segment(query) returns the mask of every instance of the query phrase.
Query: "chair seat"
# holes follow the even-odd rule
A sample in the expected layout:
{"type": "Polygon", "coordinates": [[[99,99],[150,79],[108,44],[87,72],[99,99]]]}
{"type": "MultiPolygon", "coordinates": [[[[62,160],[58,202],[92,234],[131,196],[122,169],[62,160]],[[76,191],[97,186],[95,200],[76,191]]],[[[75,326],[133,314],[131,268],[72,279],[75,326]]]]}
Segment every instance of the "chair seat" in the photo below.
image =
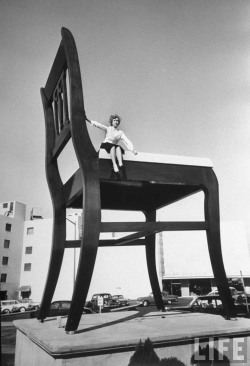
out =
{"type": "MultiPolygon", "coordinates": [[[[100,186],[101,205],[102,209],[117,210],[133,210],[137,211],[152,210],[158,209],[190,195],[199,192],[201,188],[202,177],[206,171],[211,170],[213,165],[211,160],[205,158],[187,157],[139,152],[136,156],[127,150],[124,155],[124,163],[127,174],[127,180],[118,181],[110,178],[111,174],[112,164],[110,156],[104,149],[99,150],[100,186]]],[[[82,181],[80,169],[70,179],[66,184],[65,191],[69,191],[68,207],[77,208],[82,208],[82,181]]]]}
{"type": "MultiPolygon", "coordinates": [[[[194,166],[213,167],[213,164],[211,160],[207,158],[193,157],[179,156],[175,155],[157,154],[142,152],[140,152],[136,155],[129,151],[125,151],[123,158],[125,161],[146,162],[153,163],[166,164],[183,165],[194,166]]],[[[99,154],[99,159],[110,159],[110,155],[104,149],[100,149],[99,154]]]]}

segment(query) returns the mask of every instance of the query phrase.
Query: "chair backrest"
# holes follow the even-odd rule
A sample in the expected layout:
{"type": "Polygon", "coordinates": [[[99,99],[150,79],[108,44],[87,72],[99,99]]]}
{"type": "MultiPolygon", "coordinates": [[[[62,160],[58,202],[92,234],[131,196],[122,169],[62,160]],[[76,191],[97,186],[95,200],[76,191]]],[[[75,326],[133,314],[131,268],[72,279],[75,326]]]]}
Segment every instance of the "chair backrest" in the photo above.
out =
{"type": "Polygon", "coordinates": [[[97,153],[90,139],[86,124],[80,67],[75,41],[70,31],[66,28],[62,28],[61,33],[62,39],[48,78],[45,87],[41,89],[41,93],[44,110],[46,126],[46,132],[47,164],[57,158],[71,137],[73,143],[80,167],[84,170],[87,161],[92,159],[97,160],[97,153]]]}

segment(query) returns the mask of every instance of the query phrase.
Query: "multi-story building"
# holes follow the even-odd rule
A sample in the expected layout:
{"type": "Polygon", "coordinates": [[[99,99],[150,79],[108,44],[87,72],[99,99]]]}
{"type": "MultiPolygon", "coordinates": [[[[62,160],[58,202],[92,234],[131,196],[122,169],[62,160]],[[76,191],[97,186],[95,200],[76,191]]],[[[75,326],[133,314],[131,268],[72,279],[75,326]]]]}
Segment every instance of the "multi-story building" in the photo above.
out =
{"type": "MultiPolygon", "coordinates": [[[[22,258],[20,280],[20,297],[30,297],[36,301],[40,301],[42,296],[45,285],[50,259],[53,224],[53,218],[43,219],[37,216],[35,220],[32,216],[32,219],[26,221],[24,226],[23,243],[22,258]]],[[[65,249],[64,257],[59,279],[56,289],[55,296],[56,298],[67,299],[71,298],[76,270],[76,266],[79,249],[65,249]]],[[[79,239],[79,221],[81,217],[81,212],[68,210],[66,222],[67,239],[79,239]]]]}
{"type": "Polygon", "coordinates": [[[18,296],[20,277],[23,242],[23,235],[26,211],[26,207],[24,204],[17,202],[5,202],[0,204],[0,233],[1,263],[0,261],[1,269],[1,277],[0,281],[1,286],[0,295],[1,299],[16,299],[18,296]]]}

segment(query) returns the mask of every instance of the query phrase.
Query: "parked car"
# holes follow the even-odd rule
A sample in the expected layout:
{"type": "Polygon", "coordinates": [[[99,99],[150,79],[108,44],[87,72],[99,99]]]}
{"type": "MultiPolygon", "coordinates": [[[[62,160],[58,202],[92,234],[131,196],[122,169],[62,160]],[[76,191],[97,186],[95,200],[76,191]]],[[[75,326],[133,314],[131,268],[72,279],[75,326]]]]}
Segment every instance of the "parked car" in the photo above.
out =
{"type": "Polygon", "coordinates": [[[94,311],[98,311],[99,309],[98,299],[101,298],[103,299],[102,311],[110,311],[111,307],[114,307],[114,303],[112,299],[112,295],[109,293],[98,293],[93,295],[91,300],[86,303],[86,307],[89,308],[90,308],[94,311]]]}
{"type": "MultiPolygon", "coordinates": [[[[70,300],[59,300],[57,301],[53,301],[50,305],[47,317],[64,316],[68,315],[69,313],[71,302],[70,300]]],[[[89,308],[84,307],[84,309],[83,313],[88,314],[90,314],[94,312],[89,308]]],[[[31,313],[32,315],[31,317],[33,318],[37,316],[38,315],[38,311],[35,311],[31,313]]]]}
{"type": "Polygon", "coordinates": [[[121,306],[128,306],[130,300],[123,297],[125,296],[122,295],[113,295],[112,298],[112,304],[113,304],[118,307],[121,306]]]}
{"type": "MultiPolygon", "coordinates": [[[[217,314],[224,315],[222,302],[219,296],[217,295],[200,295],[202,296],[198,296],[192,297],[194,298],[190,300],[190,303],[185,306],[171,306],[167,307],[167,310],[182,311],[201,312],[217,314]]],[[[247,309],[246,305],[241,302],[240,302],[235,301],[235,305],[237,316],[246,316],[247,314],[247,309]]]]}
{"type": "MultiPolygon", "coordinates": [[[[137,301],[141,302],[142,306],[146,306],[153,305],[155,304],[155,300],[152,292],[151,294],[150,292],[149,296],[141,297],[138,298],[137,301]]],[[[174,295],[171,295],[166,292],[161,292],[162,296],[162,297],[164,304],[169,304],[178,302],[178,296],[174,295]]]]}
{"type": "Polygon", "coordinates": [[[24,312],[28,310],[30,302],[26,300],[19,300],[18,303],[13,306],[12,311],[13,312],[24,312]]]}
{"type": "MultiPolygon", "coordinates": [[[[53,316],[68,315],[69,313],[71,302],[72,301],[66,300],[58,300],[60,301],[55,301],[51,303],[48,316],[53,316]]],[[[92,309],[85,307],[84,306],[83,313],[84,314],[91,314],[93,313],[92,309]]]]}
{"type": "Polygon", "coordinates": [[[40,306],[40,303],[35,302],[31,302],[30,304],[29,302],[28,311],[39,310],[40,306]]]}
{"type": "Polygon", "coordinates": [[[13,312],[13,307],[17,305],[18,303],[19,305],[19,301],[17,300],[1,300],[1,314],[8,314],[12,312],[13,312]]]}
{"type": "MultiPolygon", "coordinates": [[[[240,293],[233,287],[229,287],[231,294],[232,298],[236,301],[241,302],[239,301],[243,301],[243,297],[241,293],[240,293]]],[[[217,289],[216,289],[212,291],[207,295],[219,296],[219,293],[217,289]]]]}
{"type": "Polygon", "coordinates": [[[40,302],[35,302],[31,299],[23,299],[18,301],[21,303],[26,304],[27,304],[27,306],[26,310],[30,311],[33,310],[38,310],[40,307],[40,302]]]}
{"type": "Polygon", "coordinates": [[[179,311],[179,310],[183,311],[200,312],[217,313],[222,315],[223,311],[222,303],[219,296],[217,295],[209,295],[211,294],[207,295],[194,296],[187,305],[183,306],[171,306],[167,307],[167,310],[175,310],[179,311]]]}
{"type": "Polygon", "coordinates": [[[71,302],[72,301],[68,301],[64,300],[62,301],[55,301],[51,303],[48,314],[47,315],[48,317],[55,316],[59,316],[68,315],[69,313],[71,302]]]}

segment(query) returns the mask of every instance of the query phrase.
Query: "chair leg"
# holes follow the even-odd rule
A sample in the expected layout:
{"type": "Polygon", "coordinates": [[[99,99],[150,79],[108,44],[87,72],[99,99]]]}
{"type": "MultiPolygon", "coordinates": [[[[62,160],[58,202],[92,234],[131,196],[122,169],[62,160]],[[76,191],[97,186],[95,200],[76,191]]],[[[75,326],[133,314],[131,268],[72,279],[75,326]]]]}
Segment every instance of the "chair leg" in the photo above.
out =
{"type": "MultiPolygon", "coordinates": [[[[162,297],[158,279],[156,266],[155,245],[155,234],[153,234],[146,237],[146,257],[149,277],[156,305],[159,310],[165,311],[165,306],[162,297]]],[[[154,211],[152,212],[147,212],[145,213],[146,221],[155,221],[156,219],[156,212],[154,211]]]]}
{"type": "Polygon", "coordinates": [[[213,172],[212,180],[209,181],[209,185],[204,189],[205,197],[205,218],[209,226],[206,232],[211,263],[214,275],[215,281],[217,285],[219,293],[223,306],[224,311],[227,318],[233,317],[236,315],[236,311],[230,291],[228,282],[224,266],[221,247],[220,230],[219,198],[218,185],[217,178],[213,172]]]}
{"type": "Polygon", "coordinates": [[[72,334],[75,332],[78,327],[84,308],[87,297],[90,284],[94,268],[98,247],[99,243],[100,227],[101,220],[100,211],[101,210],[97,211],[95,217],[90,214],[85,216],[85,221],[83,224],[83,235],[81,243],[81,249],[78,268],[72,299],[70,310],[68,318],[65,329],[67,333],[72,334]]]}
{"type": "Polygon", "coordinates": [[[38,316],[37,318],[42,321],[46,318],[49,309],[54,293],[60,272],[61,267],[63,259],[65,245],[66,233],[66,212],[65,208],[55,209],[54,217],[53,232],[52,244],[51,255],[48,273],[45,287],[38,316]]]}

